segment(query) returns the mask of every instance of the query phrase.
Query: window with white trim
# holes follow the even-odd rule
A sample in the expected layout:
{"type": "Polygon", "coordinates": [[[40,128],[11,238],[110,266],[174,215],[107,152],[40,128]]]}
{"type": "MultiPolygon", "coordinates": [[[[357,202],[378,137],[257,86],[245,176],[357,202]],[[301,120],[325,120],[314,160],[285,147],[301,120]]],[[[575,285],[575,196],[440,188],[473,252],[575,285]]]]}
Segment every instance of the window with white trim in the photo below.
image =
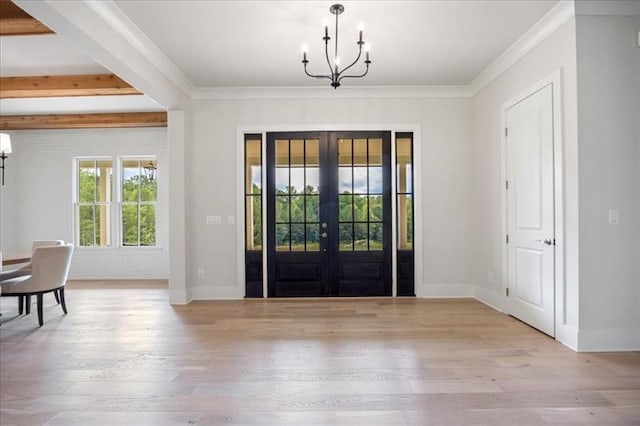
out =
{"type": "Polygon", "coordinates": [[[120,164],[121,174],[120,192],[121,196],[120,210],[121,226],[121,242],[123,246],[156,246],[157,186],[157,163],[156,158],[149,158],[122,159],[120,164]]]}
{"type": "Polygon", "coordinates": [[[82,159],[77,161],[76,190],[76,201],[77,245],[87,247],[99,247],[110,246],[112,230],[111,223],[111,214],[113,183],[113,163],[111,159],[82,159]]]}

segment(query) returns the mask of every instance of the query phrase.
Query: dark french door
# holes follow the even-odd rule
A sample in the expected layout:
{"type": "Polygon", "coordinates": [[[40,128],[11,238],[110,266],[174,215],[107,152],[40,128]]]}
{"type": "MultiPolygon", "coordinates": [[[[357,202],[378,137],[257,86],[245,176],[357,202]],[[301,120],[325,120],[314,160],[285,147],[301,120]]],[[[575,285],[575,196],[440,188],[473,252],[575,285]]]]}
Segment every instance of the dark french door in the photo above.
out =
{"type": "Polygon", "coordinates": [[[391,271],[391,132],[290,132],[267,134],[267,239],[268,297],[339,296],[388,296],[392,294],[391,271]]]}

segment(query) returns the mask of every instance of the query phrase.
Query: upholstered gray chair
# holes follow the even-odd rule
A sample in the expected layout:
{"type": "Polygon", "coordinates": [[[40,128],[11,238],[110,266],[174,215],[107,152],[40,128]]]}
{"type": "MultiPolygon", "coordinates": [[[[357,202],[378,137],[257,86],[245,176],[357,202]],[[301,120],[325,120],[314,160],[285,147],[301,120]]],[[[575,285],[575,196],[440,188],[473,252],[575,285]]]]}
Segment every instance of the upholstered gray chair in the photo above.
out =
{"type": "Polygon", "coordinates": [[[2,290],[1,295],[3,297],[25,297],[29,300],[32,295],[37,295],[37,305],[39,325],[43,326],[43,294],[56,291],[58,292],[60,299],[60,303],[65,314],[67,313],[64,294],[64,290],[69,270],[74,247],[70,244],[65,245],[37,247],[33,253],[31,262],[33,274],[10,279],[0,282],[2,290]]]}

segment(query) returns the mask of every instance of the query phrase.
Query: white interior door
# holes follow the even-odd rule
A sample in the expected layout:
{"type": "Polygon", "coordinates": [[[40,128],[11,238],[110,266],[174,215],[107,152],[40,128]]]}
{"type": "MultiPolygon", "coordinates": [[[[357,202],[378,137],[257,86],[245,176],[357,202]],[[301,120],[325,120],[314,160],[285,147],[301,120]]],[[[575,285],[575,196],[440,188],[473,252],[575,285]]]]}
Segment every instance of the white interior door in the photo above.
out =
{"type": "Polygon", "coordinates": [[[510,314],[551,336],[555,336],[554,281],[554,261],[555,239],[554,235],[553,148],[553,112],[552,85],[549,84],[506,110],[507,204],[507,224],[508,234],[507,257],[507,283],[510,314]]]}

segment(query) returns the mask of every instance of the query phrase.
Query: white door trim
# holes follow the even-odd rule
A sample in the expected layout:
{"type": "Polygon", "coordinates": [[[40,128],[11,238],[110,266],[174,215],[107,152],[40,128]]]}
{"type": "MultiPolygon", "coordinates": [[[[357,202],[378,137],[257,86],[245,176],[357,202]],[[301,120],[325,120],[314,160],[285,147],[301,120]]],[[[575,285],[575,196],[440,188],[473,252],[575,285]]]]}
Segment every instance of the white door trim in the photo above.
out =
{"type": "Polygon", "coordinates": [[[562,113],[562,69],[558,70],[511,98],[501,105],[501,126],[500,130],[501,138],[501,197],[502,261],[502,269],[501,273],[502,291],[501,299],[503,311],[510,314],[508,301],[506,297],[508,249],[506,242],[507,229],[507,192],[505,186],[507,175],[506,137],[505,132],[507,110],[524,99],[550,84],[552,84],[554,157],[553,163],[554,175],[554,211],[555,233],[555,271],[554,275],[555,289],[555,339],[566,342],[567,333],[566,326],[566,287],[564,271],[565,260],[564,207],[564,170],[563,166],[564,158],[564,149],[562,113]]]}
{"type": "MultiPolygon", "coordinates": [[[[237,298],[244,298],[246,294],[245,281],[245,242],[244,227],[245,221],[244,196],[244,135],[248,133],[261,134],[263,138],[262,149],[262,161],[264,166],[266,157],[266,133],[271,132],[304,131],[390,131],[392,136],[392,163],[395,161],[395,133],[400,132],[413,132],[414,225],[414,283],[416,297],[423,297],[423,268],[421,259],[423,255],[422,234],[422,198],[421,185],[415,185],[422,180],[422,168],[421,129],[420,124],[357,124],[352,125],[336,124],[310,125],[306,124],[294,125],[240,125],[236,127],[236,218],[237,277],[236,290],[237,298]]],[[[396,239],[395,196],[392,196],[392,235],[393,240],[392,259],[392,296],[397,296],[396,267],[396,239]]],[[[396,192],[395,172],[395,165],[392,164],[392,195],[396,192]]],[[[267,274],[263,272],[263,297],[267,298],[267,274]]],[[[266,223],[266,197],[262,196],[263,223],[266,223]]],[[[266,250],[263,250],[263,271],[267,270],[266,250]]],[[[262,180],[266,183],[266,167],[262,167],[262,180]]],[[[266,227],[263,227],[263,242],[266,242],[266,227]]]]}

